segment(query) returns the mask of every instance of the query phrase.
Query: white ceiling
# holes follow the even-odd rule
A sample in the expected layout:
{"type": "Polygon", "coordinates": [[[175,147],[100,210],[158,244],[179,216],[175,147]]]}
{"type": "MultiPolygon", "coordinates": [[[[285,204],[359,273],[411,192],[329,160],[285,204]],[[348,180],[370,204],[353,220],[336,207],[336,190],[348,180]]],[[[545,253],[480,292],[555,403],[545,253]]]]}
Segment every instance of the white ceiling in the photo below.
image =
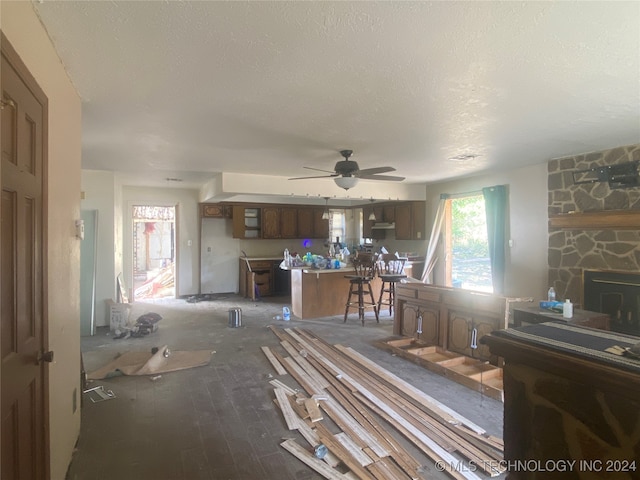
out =
{"type": "Polygon", "coordinates": [[[318,174],[303,166],[332,170],[341,149],[352,149],[361,169],[389,165],[408,182],[426,183],[544,162],[552,158],[640,142],[640,2],[445,2],[197,1],[41,1],[33,3],[83,101],[83,168],[122,172],[131,184],[189,186],[202,183],[220,172],[252,173],[290,177],[318,174]],[[461,155],[476,156],[471,161],[455,162],[447,159],[461,155]],[[167,182],[165,178],[180,178],[184,182],[167,182]]]}

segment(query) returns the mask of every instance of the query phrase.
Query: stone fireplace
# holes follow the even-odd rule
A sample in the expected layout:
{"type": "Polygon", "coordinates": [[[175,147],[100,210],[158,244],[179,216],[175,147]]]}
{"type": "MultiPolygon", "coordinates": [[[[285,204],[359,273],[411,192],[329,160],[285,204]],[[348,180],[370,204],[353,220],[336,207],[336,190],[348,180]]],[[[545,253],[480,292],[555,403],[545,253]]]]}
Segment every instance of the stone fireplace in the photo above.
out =
{"type": "Polygon", "coordinates": [[[551,160],[548,164],[549,249],[548,253],[549,285],[554,287],[559,299],[569,298],[580,308],[598,311],[589,303],[588,309],[584,293],[583,276],[585,271],[614,272],[626,272],[640,275],[640,187],[611,188],[607,182],[575,184],[573,172],[611,165],[617,165],[640,160],[640,143],[608,150],[551,160]]]}

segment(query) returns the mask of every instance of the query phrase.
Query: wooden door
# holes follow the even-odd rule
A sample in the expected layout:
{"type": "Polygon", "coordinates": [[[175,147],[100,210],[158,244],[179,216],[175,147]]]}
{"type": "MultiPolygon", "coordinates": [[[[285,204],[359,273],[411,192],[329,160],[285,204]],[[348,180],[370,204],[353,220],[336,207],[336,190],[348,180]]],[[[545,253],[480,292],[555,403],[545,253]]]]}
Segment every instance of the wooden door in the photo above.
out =
{"type": "Polygon", "coordinates": [[[0,84],[1,96],[0,139],[1,147],[0,180],[2,188],[0,200],[0,266],[1,384],[1,413],[2,417],[1,458],[2,478],[23,480],[48,478],[48,440],[46,436],[48,420],[45,408],[46,382],[46,368],[42,359],[45,343],[44,291],[43,198],[44,165],[45,161],[46,98],[3,35],[0,84]]]}
{"type": "Polygon", "coordinates": [[[395,206],[395,236],[397,240],[410,240],[412,236],[411,235],[411,203],[404,203],[395,206]]]}
{"type": "Polygon", "coordinates": [[[453,352],[469,356],[472,355],[471,341],[472,337],[473,319],[469,315],[451,310],[449,310],[448,325],[448,344],[446,348],[453,352]]]}
{"type": "Polygon", "coordinates": [[[297,208],[288,208],[282,208],[280,213],[281,217],[281,238],[296,238],[297,234],[297,208]]]}
{"type": "Polygon", "coordinates": [[[309,207],[305,207],[303,208],[297,208],[297,220],[298,238],[313,238],[313,209],[309,207]]]}
{"type": "Polygon", "coordinates": [[[329,222],[327,219],[323,219],[322,216],[324,212],[324,208],[314,208],[313,210],[314,230],[313,238],[319,238],[328,239],[329,235],[329,222]]]}
{"type": "Polygon", "coordinates": [[[419,334],[418,338],[425,343],[432,345],[439,345],[440,329],[440,310],[439,306],[435,305],[431,307],[427,306],[421,306],[422,328],[422,333],[419,334]]]}
{"type": "Polygon", "coordinates": [[[262,207],[262,232],[263,238],[268,238],[273,239],[281,237],[280,232],[280,209],[275,207],[262,207]]]}

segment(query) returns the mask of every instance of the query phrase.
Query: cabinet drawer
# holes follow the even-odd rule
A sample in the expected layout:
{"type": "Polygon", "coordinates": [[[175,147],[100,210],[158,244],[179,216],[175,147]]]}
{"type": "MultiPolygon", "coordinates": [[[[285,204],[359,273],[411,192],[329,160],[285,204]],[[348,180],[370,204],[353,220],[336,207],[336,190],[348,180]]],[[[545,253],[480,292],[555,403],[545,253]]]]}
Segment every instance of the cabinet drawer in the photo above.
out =
{"type": "Polygon", "coordinates": [[[255,275],[255,284],[260,285],[269,285],[270,283],[270,278],[271,276],[269,272],[265,272],[261,273],[256,272],[255,275]]]}

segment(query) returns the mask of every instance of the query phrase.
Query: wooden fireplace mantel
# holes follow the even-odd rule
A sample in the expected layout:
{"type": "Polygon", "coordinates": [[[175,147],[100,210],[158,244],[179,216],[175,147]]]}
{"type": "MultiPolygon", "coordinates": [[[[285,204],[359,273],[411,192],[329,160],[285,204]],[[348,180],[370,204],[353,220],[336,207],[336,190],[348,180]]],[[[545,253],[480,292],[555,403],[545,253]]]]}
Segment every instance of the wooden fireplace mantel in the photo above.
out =
{"type": "Polygon", "coordinates": [[[603,211],[581,212],[553,215],[549,215],[549,226],[552,228],[571,229],[575,230],[582,229],[640,229],[640,210],[605,210],[603,211]]]}

